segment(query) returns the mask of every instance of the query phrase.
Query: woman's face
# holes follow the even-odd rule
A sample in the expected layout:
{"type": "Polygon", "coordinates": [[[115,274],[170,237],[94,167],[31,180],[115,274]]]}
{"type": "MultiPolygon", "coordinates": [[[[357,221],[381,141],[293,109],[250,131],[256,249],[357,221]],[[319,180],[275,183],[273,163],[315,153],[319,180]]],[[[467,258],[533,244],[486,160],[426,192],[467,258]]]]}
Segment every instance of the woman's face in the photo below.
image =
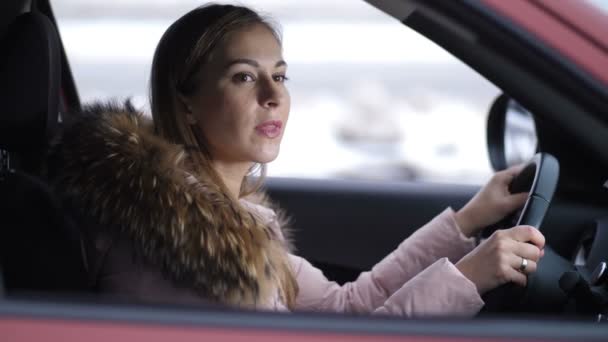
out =
{"type": "Polygon", "coordinates": [[[287,64],[283,61],[281,46],[271,31],[261,23],[230,33],[216,48],[211,55],[209,62],[201,70],[201,84],[196,93],[187,100],[192,116],[207,142],[212,159],[226,163],[245,162],[268,163],[277,157],[290,110],[290,97],[285,85],[287,64]]]}

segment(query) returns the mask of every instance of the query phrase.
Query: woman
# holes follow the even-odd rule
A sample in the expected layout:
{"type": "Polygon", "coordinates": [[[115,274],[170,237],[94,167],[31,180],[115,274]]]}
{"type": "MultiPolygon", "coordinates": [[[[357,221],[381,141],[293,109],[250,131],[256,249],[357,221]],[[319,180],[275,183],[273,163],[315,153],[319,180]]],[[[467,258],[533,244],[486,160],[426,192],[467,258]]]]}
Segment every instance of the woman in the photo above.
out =
{"type": "Polygon", "coordinates": [[[87,261],[92,280],[100,290],[134,299],[191,303],[213,303],[267,310],[305,310],[389,314],[407,316],[446,315],[473,316],[483,305],[480,295],[506,282],[525,284],[527,274],[534,272],[544,244],[544,237],[534,228],[522,226],[499,232],[475,248],[472,237],[485,227],[498,221],[524,203],[526,194],[510,195],[506,187],[519,169],[514,168],[498,173],[466,206],[456,213],[449,208],[411,236],[369,272],[362,273],[356,281],[341,286],[329,281],[307,261],[290,253],[275,211],[251,199],[260,194],[259,183],[250,183],[248,176],[256,165],[264,165],[277,157],[289,115],[290,97],[285,85],[287,65],[282,56],[280,36],[270,23],[246,7],[226,5],[207,5],[191,11],[172,24],[161,39],[154,55],[151,78],[152,122],[129,106],[93,105],[65,124],[65,131],[58,141],[51,158],[56,172],[52,177],[58,191],[89,220],[84,231],[87,261]]]}

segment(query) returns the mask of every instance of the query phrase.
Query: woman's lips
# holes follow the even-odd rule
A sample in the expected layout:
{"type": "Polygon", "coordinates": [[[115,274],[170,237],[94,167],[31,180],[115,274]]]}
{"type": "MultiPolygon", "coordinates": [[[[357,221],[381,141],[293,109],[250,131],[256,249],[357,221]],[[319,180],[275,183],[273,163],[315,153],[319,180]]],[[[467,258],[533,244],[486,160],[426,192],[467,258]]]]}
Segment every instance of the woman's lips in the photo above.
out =
{"type": "Polygon", "coordinates": [[[260,124],[255,127],[257,133],[268,138],[273,139],[277,137],[281,134],[282,126],[282,122],[279,120],[270,120],[260,124]]]}

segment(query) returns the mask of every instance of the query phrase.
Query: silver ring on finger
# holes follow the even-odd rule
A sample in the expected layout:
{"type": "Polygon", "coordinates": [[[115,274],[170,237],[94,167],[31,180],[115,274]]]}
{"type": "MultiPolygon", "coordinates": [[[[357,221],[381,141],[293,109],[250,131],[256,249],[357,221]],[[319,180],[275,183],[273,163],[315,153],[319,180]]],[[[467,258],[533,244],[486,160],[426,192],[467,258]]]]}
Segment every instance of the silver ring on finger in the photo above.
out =
{"type": "Polygon", "coordinates": [[[522,259],[521,263],[519,267],[519,271],[523,273],[526,269],[528,265],[528,261],[527,259],[522,257],[522,259]]]}

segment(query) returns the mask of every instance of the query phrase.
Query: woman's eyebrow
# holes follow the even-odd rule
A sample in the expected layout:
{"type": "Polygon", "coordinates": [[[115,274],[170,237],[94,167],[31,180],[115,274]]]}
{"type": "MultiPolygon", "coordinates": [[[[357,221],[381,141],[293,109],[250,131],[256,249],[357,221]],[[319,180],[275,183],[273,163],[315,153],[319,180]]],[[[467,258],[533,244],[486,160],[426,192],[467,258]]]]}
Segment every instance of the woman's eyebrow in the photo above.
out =
{"type": "MultiPolygon", "coordinates": [[[[251,59],[243,58],[239,58],[229,62],[226,66],[226,70],[227,69],[236,64],[245,64],[250,65],[259,69],[260,65],[257,61],[251,59]]],[[[287,66],[287,63],[283,60],[279,60],[275,65],[275,67],[286,66],[287,66]]]]}

